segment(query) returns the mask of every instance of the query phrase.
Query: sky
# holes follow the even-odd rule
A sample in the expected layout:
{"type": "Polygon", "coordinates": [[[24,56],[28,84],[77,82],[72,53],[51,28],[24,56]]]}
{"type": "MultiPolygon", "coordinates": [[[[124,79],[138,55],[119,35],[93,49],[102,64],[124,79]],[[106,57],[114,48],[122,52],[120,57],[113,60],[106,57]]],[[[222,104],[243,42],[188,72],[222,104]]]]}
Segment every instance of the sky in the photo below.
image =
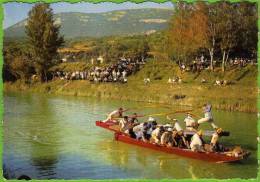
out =
{"type": "MultiPolygon", "coordinates": [[[[71,4],[69,3],[61,2],[63,3],[52,3],[51,5],[51,9],[52,7],[54,13],[69,12],[95,13],[106,12],[116,10],[128,9],[145,8],[173,8],[173,4],[171,2],[161,3],[146,2],[137,4],[135,3],[127,2],[119,4],[107,2],[95,4],[91,3],[84,2],[71,4]]],[[[3,7],[4,7],[4,20],[3,25],[4,29],[9,27],[26,18],[27,18],[28,13],[33,6],[33,4],[26,3],[12,2],[10,3],[5,3],[3,7]]]]}

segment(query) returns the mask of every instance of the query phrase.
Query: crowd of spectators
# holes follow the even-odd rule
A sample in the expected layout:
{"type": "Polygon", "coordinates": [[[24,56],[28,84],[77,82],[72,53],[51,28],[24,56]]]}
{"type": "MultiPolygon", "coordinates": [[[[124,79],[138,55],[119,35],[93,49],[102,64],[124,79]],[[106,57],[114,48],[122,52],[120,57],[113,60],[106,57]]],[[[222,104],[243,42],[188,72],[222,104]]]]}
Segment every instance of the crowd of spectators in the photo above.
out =
{"type": "MultiPolygon", "coordinates": [[[[195,72],[199,72],[205,69],[209,69],[210,65],[210,60],[206,58],[202,55],[201,58],[196,57],[194,61],[191,62],[193,63],[187,64],[183,63],[179,65],[180,68],[182,72],[189,71],[195,72]]],[[[235,66],[244,67],[249,64],[256,64],[256,60],[247,58],[230,58],[228,62],[229,66],[235,66]]],[[[217,63],[218,65],[217,61],[214,61],[213,64],[215,67],[217,63]]]]}
{"type": "Polygon", "coordinates": [[[145,65],[145,60],[136,60],[128,58],[128,59],[124,58],[120,58],[117,62],[117,63],[105,67],[93,66],[95,67],[88,69],[90,70],[78,71],[71,72],[59,71],[53,72],[53,78],[55,79],[68,80],[88,80],[92,82],[98,83],[99,82],[117,82],[126,83],[127,81],[127,77],[130,75],[135,73],[140,70],[141,65],[145,65]]]}

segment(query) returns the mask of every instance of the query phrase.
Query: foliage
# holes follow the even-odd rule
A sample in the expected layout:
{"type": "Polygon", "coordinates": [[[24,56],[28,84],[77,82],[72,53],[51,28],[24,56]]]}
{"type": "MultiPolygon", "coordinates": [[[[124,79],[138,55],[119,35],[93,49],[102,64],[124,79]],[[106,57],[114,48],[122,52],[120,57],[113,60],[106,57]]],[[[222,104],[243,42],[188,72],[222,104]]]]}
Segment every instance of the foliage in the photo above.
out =
{"type": "Polygon", "coordinates": [[[26,28],[26,33],[28,37],[28,40],[30,47],[35,68],[37,73],[40,77],[42,81],[47,81],[47,72],[50,67],[56,64],[55,59],[57,56],[57,50],[63,43],[63,37],[59,36],[59,32],[60,26],[56,25],[54,21],[52,9],[51,9],[49,4],[37,4],[30,10],[26,28]]]}
{"type": "Polygon", "coordinates": [[[4,57],[3,74],[4,80],[8,80],[10,81],[18,79],[21,79],[25,81],[28,79],[33,72],[32,66],[30,62],[29,63],[30,57],[30,53],[26,46],[28,46],[26,42],[22,42],[19,40],[20,41],[8,42],[4,42],[4,46],[3,53],[4,57]]]}
{"type": "Polygon", "coordinates": [[[178,2],[176,8],[176,10],[172,19],[171,24],[169,31],[169,37],[171,50],[174,57],[178,62],[187,62],[191,60],[187,58],[193,57],[197,53],[199,49],[204,47],[206,43],[206,29],[207,17],[203,12],[199,2],[196,6],[187,4],[182,2],[178,2]]]}
{"type": "Polygon", "coordinates": [[[192,62],[197,55],[198,57],[201,50],[208,57],[210,57],[211,68],[213,71],[213,61],[215,55],[217,60],[222,60],[222,71],[225,71],[226,63],[229,57],[242,56],[246,58],[256,59],[257,37],[257,8],[255,3],[249,3],[245,2],[237,3],[220,2],[212,4],[204,2],[197,2],[192,4],[188,4],[180,1],[176,6],[176,10],[170,24],[169,32],[170,48],[168,54],[173,56],[178,62],[192,62]],[[208,53],[204,51],[208,49],[208,53]]]}

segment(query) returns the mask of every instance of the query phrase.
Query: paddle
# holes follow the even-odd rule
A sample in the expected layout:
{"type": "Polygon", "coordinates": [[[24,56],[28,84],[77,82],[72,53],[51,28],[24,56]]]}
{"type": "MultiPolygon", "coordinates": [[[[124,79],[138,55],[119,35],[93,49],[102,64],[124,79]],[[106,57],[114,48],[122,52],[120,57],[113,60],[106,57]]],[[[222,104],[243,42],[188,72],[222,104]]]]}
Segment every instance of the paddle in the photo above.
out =
{"type": "Polygon", "coordinates": [[[170,112],[164,113],[160,113],[148,114],[140,116],[140,117],[155,116],[167,115],[179,113],[184,113],[192,111],[193,110],[181,110],[179,111],[170,112]]]}
{"type": "MultiPolygon", "coordinates": [[[[132,116],[128,116],[129,118],[134,117],[142,117],[157,116],[167,115],[181,113],[186,113],[191,111],[193,110],[181,110],[177,111],[164,113],[160,113],[148,114],[142,115],[132,116]]],[[[123,117],[118,117],[120,118],[116,118],[114,119],[119,119],[123,117]]]]}

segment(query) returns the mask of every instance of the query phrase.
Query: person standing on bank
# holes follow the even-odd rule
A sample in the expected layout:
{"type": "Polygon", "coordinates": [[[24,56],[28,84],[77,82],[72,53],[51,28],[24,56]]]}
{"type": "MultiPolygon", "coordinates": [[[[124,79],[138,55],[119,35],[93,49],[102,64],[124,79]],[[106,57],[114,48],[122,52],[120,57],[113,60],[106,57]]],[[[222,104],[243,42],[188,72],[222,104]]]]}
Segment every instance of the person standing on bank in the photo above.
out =
{"type": "Polygon", "coordinates": [[[217,126],[216,126],[213,120],[212,111],[212,106],[209,104],[204,104],[203,106],[204,114],[204,118],[202,118],[198,120],[198,124],[201,124],[206,122],[210,123],[213,128],[213,129],[217,129],[219,127],[217,126]]]}

